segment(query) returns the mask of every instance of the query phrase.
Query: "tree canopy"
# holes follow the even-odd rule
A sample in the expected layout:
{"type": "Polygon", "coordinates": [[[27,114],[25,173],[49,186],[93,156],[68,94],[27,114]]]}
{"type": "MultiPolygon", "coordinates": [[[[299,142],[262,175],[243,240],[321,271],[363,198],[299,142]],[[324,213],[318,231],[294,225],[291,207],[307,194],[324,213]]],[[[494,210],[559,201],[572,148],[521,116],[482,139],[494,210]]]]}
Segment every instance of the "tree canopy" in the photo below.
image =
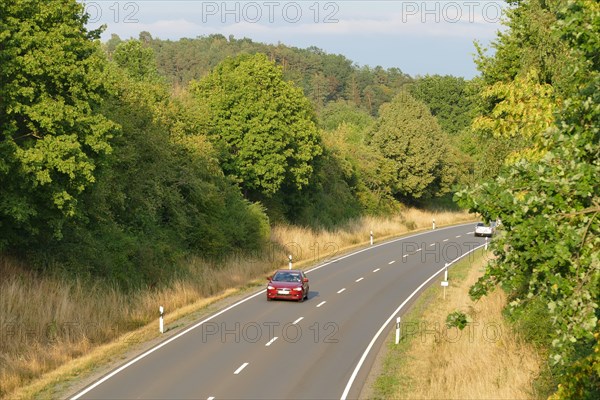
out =
{"type": "Polygon", "coordinates": [[[269,60],[264,54],[240,56],[225,60],[211,73],[201,80],[191,84],[191,90],[201,102],[205,102],[209,110],[209,136],[219,151],[222,167],[226,174],[233,177],[245,190],[270,196],[279,191],[284,183],[301,189],[307,185],[313,171],[312,160],[322,152],[312,107],[299,88],[284,80],[282,70],[269,60]]]}
{"type": "Polygon", "coordinates": [[[111,151],[110,139],[117,131],[117,125],[98,112],[105,90],[102,78],[105,61],[98,42],[99,32],[86,30],[87,16],[83,14],[83,6],[73,1],[50,0],[36,1],[3,2],[1,10],[2,28],[0,35],[0,182],[2,193],[0,200],[0,249],[22,240],[27,241],[28,235],[61,235],[61,227],[66,218],[75,216],[78,199],[83,191],[95,182],[94,173],[98,156],[111,151]],[[42,225],[51,229],[39,229],[42,225]]]}
{"type": "Polygon", "coordinates": [[[381,153],[385,157],[393,162],[395,173],[393,191],[394,195],[407,199],[415,199],[428,198],[447,193],[457,177],[454,171],[444,168],[444,157],[448,154],[449,143],[445,134],[425,104],[417,100],[408,93],[404,92],[395,97],[392,102],[384,105],[380,112],[380,116],[372,129],[370,141],[381,153]]]}

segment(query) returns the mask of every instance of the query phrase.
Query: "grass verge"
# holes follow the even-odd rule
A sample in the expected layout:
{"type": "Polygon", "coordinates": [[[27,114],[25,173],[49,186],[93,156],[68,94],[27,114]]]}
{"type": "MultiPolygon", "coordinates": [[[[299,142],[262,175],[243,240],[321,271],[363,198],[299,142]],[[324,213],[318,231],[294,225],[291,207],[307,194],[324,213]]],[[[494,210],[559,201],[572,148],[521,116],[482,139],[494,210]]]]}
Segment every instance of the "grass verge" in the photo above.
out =
{"type": "Polygon", "coordinates": [[[501,314],[506,302],[506,295],[499,289],[475,303],[468,297],[468,289],[483,273],[488,253],[480,249],[473,257],[461,261],[449,270],[449,286],[444,300],[443,291],[438,282],[427,289],[402,318],[402,338],[398,346],[394,344],[395,333],[390,334],[380,357],[377,376],[373,378],[361,397],[375,399],[422,399],[445,398],[478,399],[521,399],[540,398],[533,383],[540,373],[542,361],[536,350],[514,331],[501,314]],[[463,330],[446,326],[447,315],[456,311],[464,313],[471,320],[463,330]]]}
{"type": "Polygon", "coordinates": [[[178,318],[197,312],[222,299],[264,282],[263,277],[271,271],[287,265],[287,256],[293,253],[294,267],[299,268],[331,258],[341,253],[368,243],[370,230],[377,241],[423,229],[430,229],[434,217],[437,226],[473,220],[473,216],[463,212],[429,212],[406,208],[402,213],[387,218],[363,217],[333,231],[287,226],[273,226],[270,246],[260,255],[233,258],[224,263],[217,264],[198,259],[190,259],[187,265],[189,273],[165,287],[153,288],[125,293],[105,282],[100,281],[68,280],[64,278],[34,274],[27,266],[6,257],[0,257],[0,272],[3,278],[0,284],[0,323],[2,338],[0,342],[0,398],[55,398],[57,391],[67,382],[72,382],[99,369],[104,364],[118,361],[118,355],[158,336],[156,325],[158,305],[164,306],[167,313],[167,328],[183,324],[178,318]]]}

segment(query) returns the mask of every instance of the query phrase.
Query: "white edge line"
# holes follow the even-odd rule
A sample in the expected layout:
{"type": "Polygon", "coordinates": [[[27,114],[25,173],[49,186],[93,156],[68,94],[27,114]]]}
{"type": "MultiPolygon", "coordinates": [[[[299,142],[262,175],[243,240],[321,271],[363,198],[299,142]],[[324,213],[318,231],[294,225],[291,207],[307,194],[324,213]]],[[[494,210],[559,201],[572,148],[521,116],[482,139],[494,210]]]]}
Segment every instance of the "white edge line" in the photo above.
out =
{"type": "Polygon", "coordinates": [[[277,337],[273,337],[269,342],[264,345],[268,347],[269,346],[279,338],[277,337]]]}
{"type": "Polygon", "coordinates": [[[240,373],[247,365],[250,365],[248,364],[250,363],[246,362],[240,366],[234,373],[236,375],[240,373]]]}
{"type": "MultiPolygon", "coordinates": [[[[97,381],[72,397],[69,400],[76,400],[125,369],[132,365],[173,341],[220,315],[241,304],[253,298],[266,292],[266,288],[258,292],[247,297],[195,324],[176,335],[145,352],[110,373],[97,381]]],[[[319,269],[341,260],[381,246],[388,245],[400,241],[424,235],[432,233],[430,231],[425,231],[416,234],[395,239],[382,243],[367,247],[340,257],[308,270],[304,272],[311,272],[319,269]]],[[[440,228],[436,231],[451,229],[471,224],[466,223],[442,228],[440,228]]]]}
{"type": "Polygon", "coordinates": [[[337,293],[339,294],[345,291],[346,289],[347,288],[344,288],[340,289],[337,293]]]}
{"type": "Polygon", "coordinates": [[[301,317],[299,318],[291,324],[295,325],[303,319],[305,318],[303,317],[301,317]]]}
{"type": "Polygon", "coordinates": [[[340,399],[341,400],[345,400],[358,373],[373,346],[383,331],[387,327],[394,317],[406,304],[413,297],[430,281],[452,264],[485,245],[485,244],[476,247],[447,264],[436,272],[425,281],[407,298],[400,305],[390,316],[379,329],[367,347],[355,368],[350,378],[340,399]]]}

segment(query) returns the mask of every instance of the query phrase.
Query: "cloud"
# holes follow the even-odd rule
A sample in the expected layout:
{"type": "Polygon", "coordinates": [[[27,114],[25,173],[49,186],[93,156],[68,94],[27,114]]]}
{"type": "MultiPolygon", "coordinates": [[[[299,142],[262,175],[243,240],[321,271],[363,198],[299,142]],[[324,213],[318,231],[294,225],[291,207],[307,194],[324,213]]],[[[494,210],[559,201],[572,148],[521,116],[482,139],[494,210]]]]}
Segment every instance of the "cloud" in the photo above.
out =
{"type": "Polygon", "coordinates": [[[257,23],[241,20],[237,23],[223,24],[205,24],[193,22],[183,18],[172,20],[159,20],[151,23],[119,24],[109,24],[108,32],[113,32],[123,36],[134,36],[141,31],[150,31],[153,36],[165,39],[177,39],[183,37],[193,37],[217,33],[227,36],[232,34],[238,37],[255,37],[275,39],[292,35],[300,35],[320,37],[325,36],[338,37],[342,40],[351,36],[416,37],[451,37],[469,39],[488,39],[494,36],[496,31],[500,28],[499,24],[488,22],[478,15],[469,20],[467,16],[436,19],[432,16],[423,18],[418,15],[410,15],[394,14],[385,19],[346,19],[331,23],[308,23],[300,21],[296,23],[257,23]]]}

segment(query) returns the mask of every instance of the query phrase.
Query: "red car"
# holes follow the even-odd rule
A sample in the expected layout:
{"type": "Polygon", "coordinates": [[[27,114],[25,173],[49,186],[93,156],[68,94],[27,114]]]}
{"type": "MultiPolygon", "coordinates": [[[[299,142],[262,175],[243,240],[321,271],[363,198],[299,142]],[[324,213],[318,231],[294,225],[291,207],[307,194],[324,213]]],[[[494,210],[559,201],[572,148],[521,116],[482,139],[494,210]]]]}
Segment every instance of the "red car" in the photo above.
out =
{"type": "Polygon", "coordinates": [[[301,302],[305,299],[308,299],[309,289],[309,281],[303,271],[295,270],[277,270],[273,276],[267,278],[269,281],[267,287],[267,300],[278,299],[289,299],[301,302]]]}

